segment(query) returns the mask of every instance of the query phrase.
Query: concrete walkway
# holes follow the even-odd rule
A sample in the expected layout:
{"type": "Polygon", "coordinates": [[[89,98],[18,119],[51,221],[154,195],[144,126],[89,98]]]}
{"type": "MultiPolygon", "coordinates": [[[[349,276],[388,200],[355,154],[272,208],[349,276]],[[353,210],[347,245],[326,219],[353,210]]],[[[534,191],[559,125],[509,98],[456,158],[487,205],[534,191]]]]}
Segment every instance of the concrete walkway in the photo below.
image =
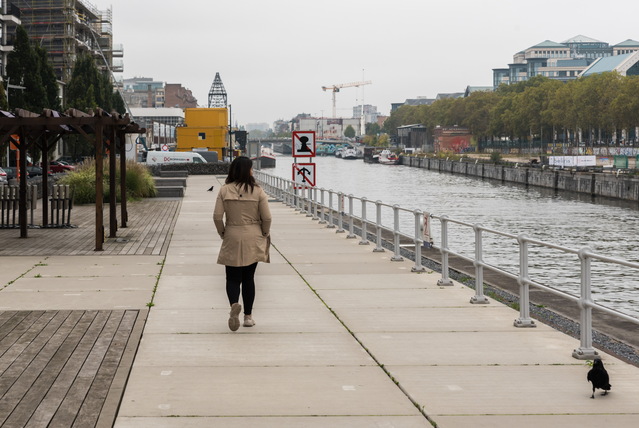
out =
{"type": "Polygon", "coordinates": [[[603,359],[611,378],[612,394],[590,400],[591,388],[585,377],[590,368],[570,355],[579,342],[542,324],[534,329],[515,329],[511,324],[519,313],[494,301],[485,307],[468,303],[473,291],[458,284],[447,288],[437,287],[437,273],[410,273],[411,262],[390,262],[391,253],[372,253],[373,246],[359,246],[359,239],[348,240],[278,202],[271,203],[273,216],[271,264],[260,264],[257,269],[256,326],[233,333],[227,329],[228,303],[224,287],[224,267],[215,263],[220,244],[211,219],[220,179],[192,176],[173,235],[150,314],[116,422],[115,428],[162,427],[431,427],[421,410],[440,427],[602,427],[636,427],[639,423],[639,369],[604,354],[603,359]],[[215,192],[205,191],[215,183],[215,192]]]}

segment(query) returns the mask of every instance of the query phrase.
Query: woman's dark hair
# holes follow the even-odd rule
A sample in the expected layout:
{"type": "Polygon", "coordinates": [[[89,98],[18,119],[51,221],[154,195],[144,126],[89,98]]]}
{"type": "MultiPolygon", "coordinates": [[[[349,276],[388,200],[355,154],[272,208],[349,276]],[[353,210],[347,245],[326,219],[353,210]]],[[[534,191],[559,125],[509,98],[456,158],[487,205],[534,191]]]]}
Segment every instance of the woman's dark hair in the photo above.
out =
{"type": "Polygon", "coordinates": [[[250,174],[252,167],[252,161],[248,157],[240,156],[233,161],[230,166],[228,175],[225,182],[226,184],[237,183],[240,187],[244,184],[244,190],[248,192],[248,188],[250,187],[252,193],[256,184],[254,177],[250,174]]]}

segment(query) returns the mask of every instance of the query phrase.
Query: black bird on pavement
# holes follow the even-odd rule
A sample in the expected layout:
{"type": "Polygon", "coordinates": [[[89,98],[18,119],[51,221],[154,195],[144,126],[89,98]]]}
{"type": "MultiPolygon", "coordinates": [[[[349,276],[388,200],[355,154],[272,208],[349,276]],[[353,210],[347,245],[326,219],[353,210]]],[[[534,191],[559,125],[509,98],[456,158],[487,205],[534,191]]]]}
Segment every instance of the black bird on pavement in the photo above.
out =
{"type": "Polygon", "coordinates": [[[606,395],[609,390],[611,389],[611,385],[609,383],[609,376],[603,365],[602,361],[600,359],[596,359],[593,363],[593,368],[588,372],[587,376],[587,380],[592,383],[593,390],[593,394],[590,398],[594,399],[594,393],[596,388],[604,390],[604,393],[601,395],[606,395]]]}
{"type": "Polygon", "coordinates": [[[215,186],[210,186],[212,187],[207,190],[209,191],[213,191],[214,187],[215,186]]]}

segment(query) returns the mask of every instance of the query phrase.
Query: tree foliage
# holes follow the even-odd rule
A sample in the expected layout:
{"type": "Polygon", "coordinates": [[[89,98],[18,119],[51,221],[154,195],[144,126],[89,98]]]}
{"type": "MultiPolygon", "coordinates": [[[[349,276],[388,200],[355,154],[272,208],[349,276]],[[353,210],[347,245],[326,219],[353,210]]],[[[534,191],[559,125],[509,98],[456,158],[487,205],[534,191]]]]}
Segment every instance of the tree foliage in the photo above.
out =
{"type": "Polygon", "coordinates": [[[356,133],[354,129],[351,125],[348,125],[346,129],[344,131],[344,136],[348,138],[354,138],[356,133]]]}
{"type": "Polygon", "coordinates": [[[31,48],[28,35],[24,27],[18,26],[16,30],[16,39],[13,50],[8,55],[6,70],[6,81],[13,85],[25,87],[25,90],[8,88],[9,98],[9,106],[11,109],[20,108],[38,113],[49,106],[49,102],[42,81],[40,59],[39,55],[31,48]]]}
{"type": "Polygon", "coordinates": [[[534,135],[541,135],[545,139],[554,134],[582,130],[584,140],[591,141],[599,139],[599,131],[609,136],[614,135],[620,136],[620,130],[639,126],[639,76],[621,76],[616,72],[605,72],[565,83],[542,76],[536,76],[526,81],[510,85],[501,85],[493,92],[475,92],[465,98],[437,100],[430,105],[414,106],[402,106],[391,114],[384,124],[384,130],[389,134],[396,134],[396,128],[400,126],[423,123],[431,136],[436,125],[447,126],[459,125],[470,128],[473,136],[482,139],[501,137],[526,139],[534,135]]]}

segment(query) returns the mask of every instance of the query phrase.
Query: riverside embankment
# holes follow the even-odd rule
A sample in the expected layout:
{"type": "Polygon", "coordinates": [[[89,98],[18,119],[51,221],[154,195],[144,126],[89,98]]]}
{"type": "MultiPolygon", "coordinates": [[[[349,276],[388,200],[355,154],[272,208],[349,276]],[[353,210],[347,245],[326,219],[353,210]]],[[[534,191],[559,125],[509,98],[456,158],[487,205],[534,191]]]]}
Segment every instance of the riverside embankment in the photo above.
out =
{"type": "Polygon", "coordinates": [[[639,178],[625,174],[621,175],[601,173],[563,171],[546,170],[522,166],[513,166],[448,160],[431,158],[402,156],[400,160],[402,165],[431,170],[478,177],[551,189],[568,191],[595,196],[601,196],[639,202],[639,178]]]}

